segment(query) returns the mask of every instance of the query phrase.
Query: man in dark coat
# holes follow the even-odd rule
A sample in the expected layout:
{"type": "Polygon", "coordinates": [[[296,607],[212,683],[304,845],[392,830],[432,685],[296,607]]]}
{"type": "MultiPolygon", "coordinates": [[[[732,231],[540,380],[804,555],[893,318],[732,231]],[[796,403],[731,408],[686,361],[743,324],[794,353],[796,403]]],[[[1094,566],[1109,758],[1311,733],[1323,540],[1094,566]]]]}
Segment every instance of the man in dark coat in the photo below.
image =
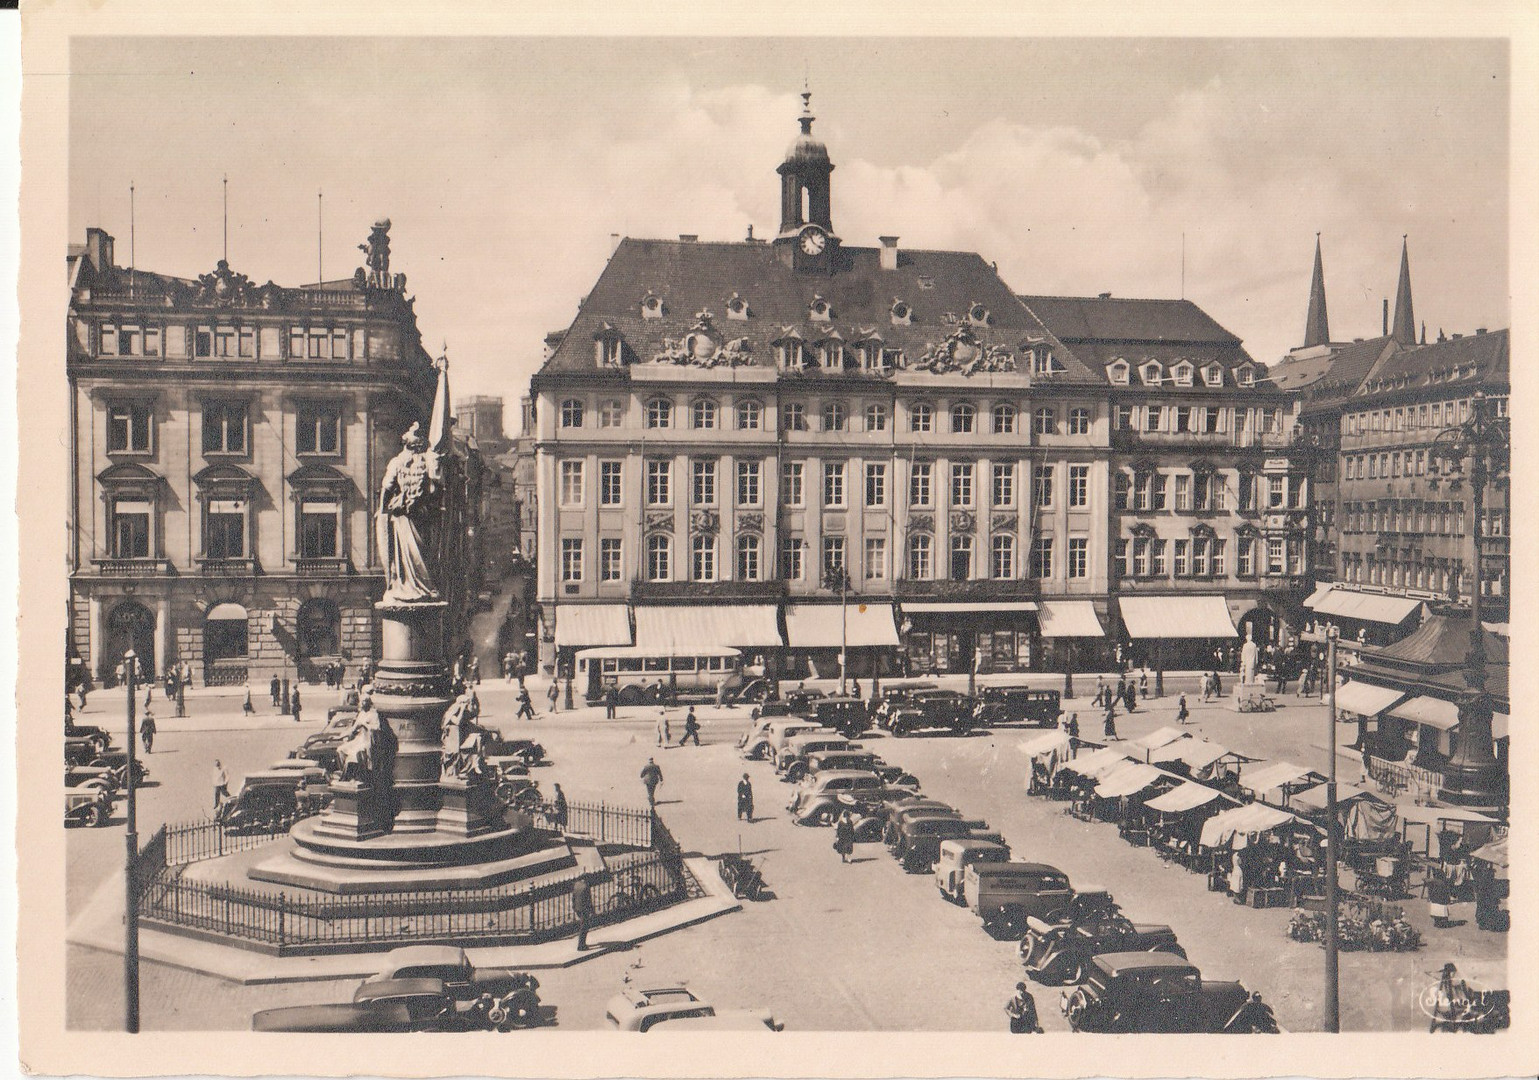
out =
{"type": "Polygon", "coordinates": [[[617,715],[618,695],[617,687],[611,682],[606,689],[604,699],[607,719],[615,719],[617,715]]]}
{"type": "Polygon", "coordinates": [[[146,711],[140,725],[139,733],[145,754],[151,754],[154,739],[157,729],[156,722],[151,712],[146,711]]]}
{"type": "Polygon", "coordinates": [[[521,686],[519,697],[519,707],[515,719],[522,719],[535,720],[535,714],[531,697],[526,687],[521,686]]]}
{"type": "Polygon", "coordinates": [[[1017,983],[1015,996],[1007,1003],[1005,1010],[1010,1019],[1010,1032],[1014,1034],[1027,1033],[1042,1033],[1034,1000],[1025,983],[1017,983]]]}
{"type": "Polygon", "coordinates": [[[585,951],[587,947],[587,935],[593,911],[593,905],[589,883],[586,876],[576,878],[572,887],[572,901],[573,911],[578,923],[576,947],[578,951],[585,951]]]}
{"type": "Polygon", "coordinates": [[[692,737],[696,746],[700,746],[699,734],[700,725],[692,705],[685,716],[684,730],[678,745],[682,748],[692,737]]]}
{"type": "Polygon", "coordinates": [[[646,788],[649,807],[656,807],[656,789],[663,781],[662,771],[653,758],[649,758],[647,763],[640,772],[640,778],[646,788]]]}
{"type": "Polygon", "coordinates": [[[753,822],[753,790],[748,773],[744,773],[736,788],[737,819],[753,822]]]}

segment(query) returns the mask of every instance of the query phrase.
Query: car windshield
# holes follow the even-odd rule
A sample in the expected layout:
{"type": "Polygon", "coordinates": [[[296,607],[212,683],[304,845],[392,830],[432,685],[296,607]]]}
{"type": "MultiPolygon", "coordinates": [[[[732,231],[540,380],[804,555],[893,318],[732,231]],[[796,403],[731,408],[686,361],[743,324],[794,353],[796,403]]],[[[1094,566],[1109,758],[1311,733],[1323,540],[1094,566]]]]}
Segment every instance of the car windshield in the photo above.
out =
{"type": "Polygon", "coordinates": [[[646,1002],[650,1005],[659,1005],[683,1002],[692,1002],[697,1000],[691,992],[684,988],[675,988],[673,989],[652,990],[645,993],[646,1002]]]}

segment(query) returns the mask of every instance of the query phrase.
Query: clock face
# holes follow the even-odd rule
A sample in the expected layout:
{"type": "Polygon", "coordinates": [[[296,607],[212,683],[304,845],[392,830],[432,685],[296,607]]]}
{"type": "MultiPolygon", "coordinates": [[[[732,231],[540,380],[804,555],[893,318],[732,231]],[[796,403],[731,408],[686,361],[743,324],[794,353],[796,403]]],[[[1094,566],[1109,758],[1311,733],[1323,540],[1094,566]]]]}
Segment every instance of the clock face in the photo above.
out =
{"type": "Polygon", "coordinates": [[[800,241],[801,250],[808,255],[816,255],[822,252],[826,244],[826,238],[822,232],[816,229],[809,229],[802,234],[800,241]]]}

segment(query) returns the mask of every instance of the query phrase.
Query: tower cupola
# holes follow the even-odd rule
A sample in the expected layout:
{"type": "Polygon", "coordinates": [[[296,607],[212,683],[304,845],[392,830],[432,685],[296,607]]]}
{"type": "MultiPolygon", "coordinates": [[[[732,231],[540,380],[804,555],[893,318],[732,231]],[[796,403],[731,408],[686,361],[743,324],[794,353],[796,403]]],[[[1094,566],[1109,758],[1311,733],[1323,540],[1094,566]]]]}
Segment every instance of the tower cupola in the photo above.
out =
{"type": "Polygon", "coordinates": [[[799,234],[805,225],[815,225],[828,234],[832,234],[830,180],[833,169],[826,146],[811,133],[815,117],[810,108],[811,91],[802,92],[803,110],[799,119],[800,131],[788,150],[785,159],[777,169],[782,179],[782,216],[780,235],[784,237],[799,234]]]}

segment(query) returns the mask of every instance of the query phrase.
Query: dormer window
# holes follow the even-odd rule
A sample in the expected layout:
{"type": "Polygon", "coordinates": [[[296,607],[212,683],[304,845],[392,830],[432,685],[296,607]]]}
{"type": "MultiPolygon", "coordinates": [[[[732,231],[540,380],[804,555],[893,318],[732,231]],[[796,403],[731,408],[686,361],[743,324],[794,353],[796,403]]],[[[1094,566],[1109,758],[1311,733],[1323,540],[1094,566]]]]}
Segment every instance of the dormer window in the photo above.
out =
{"type": "Polygon", "coordinates": [[[1182,360],[1172,367],[1172,375],[1175,385],[1182,387],[1189,387],[1193,385],[1194,368],[1188,361],[1182,360]]]}
{"type": "Polygon", "coordinates": [[[820,295],[815,295],[808,308],[809,318],[817,322],[828,322],[831,318],[831,307],[828,301],[820,295]]]}
{"type": "Polygon", "coordinates": [[[819,348],[819,355],[820,365],[824,370],[833,371],[843,371],[845,363],[845,342],[835,334],[821,342],[819,348]]]}
{"type": "Polygon", "coordinates": [[[981,303],[975,302],[968,307],[967,317],[969,324],[976,327],[985,327],[991,324],[992,318],[988,309],[981,303]]]}
{"type": "Polygon", "coordinates": [[[1205,384],[1209,387],[1217,388],[1223,386],[1223,369],[1221,365],[1215,363],[1207,365],[1203,370],[1205,384]]]}
{"type": "Polygon", "coordinates": [[[1140,367],[1141,380],[1146,386],[1161,386],[1163,369],[1158,362],[1150,361],[1140,367]]]}
{"type": "Polygon", "coordinates": [[[652,319],[661,318],[665,312],[665,306],[662,298],[652,293],[648,293],[641,302],[641,313],[643,318],[652,319]]]}
{"type": "Polygon", "coordinates": [[[777,364],[780,368],[788,370],[801,370],[806,362],[805,343],[798,332],[793,328],[787,328],[782,336],[774,342],[777,364]]]}
{"type": "Polygon", "coordinates": [[[745,321],[749,318],[749,307],[747,301],[737,293],[733,293],[726,303],[727,316],[730,320],[745,321]]]}
{"type": "Polygon", "coordinates": [[[1046,376],[1063,372],[1067,370],[1054,354],[1050,346],[1043,342],[1028,342],[1020,346],[1027,358],[1031,372],[1038,376],[1046,376]]]}
{"type": "Polygon", "coordinates": [[[910,306],[900,299],[895,299],[890,309],[891,322],[895,325],[911,326],[912,318],[912,311],[910,306]]]}
{"type": "Polygon", "coordinates": [[[1130,380],[1131,365],[1124,359],[1116,357],[1107,367],[1108,378],[1111,383],[1117,385],[1127,385],[1130,380]]]}
{"type": "Polygon", "coordinates": [[[594,334],[596,365],[601,368],[610,368],[623,366],[624,345],[621,335],[612,325],[606,323],[594,334]]]}
{"type": "Polygon", "coordinates": [[[1235,376],[1237,385],[1243,387],[1253,387],[1255,384],[1255,368],[1251,365],[1247,364],[1239,366],[1235,370],[1235,376]]]}

